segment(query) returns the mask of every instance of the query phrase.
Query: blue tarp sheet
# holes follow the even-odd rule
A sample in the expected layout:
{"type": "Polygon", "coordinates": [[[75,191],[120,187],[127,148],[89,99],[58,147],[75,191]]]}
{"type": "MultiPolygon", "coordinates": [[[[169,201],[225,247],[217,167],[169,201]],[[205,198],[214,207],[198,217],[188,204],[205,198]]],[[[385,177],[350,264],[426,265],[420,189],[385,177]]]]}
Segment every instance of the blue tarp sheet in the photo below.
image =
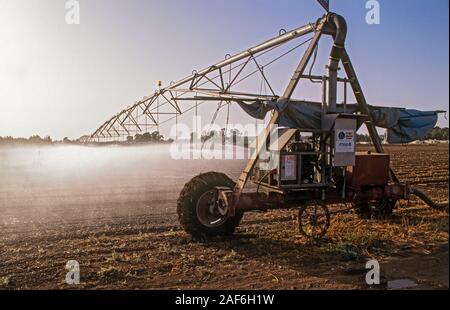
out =
{"type": "MultiPolygon", "coordinates": [[[[407,143],[425,138],[436,125],[438,118],[438,111],[421,111],[410,109],[385,107],[369,106],[370,113],[375,126],[387,129],[387,142],[392,144],[407,143]]],[[[299,101],[281,102],[270,101],[270,102],[239,103],[242,109],[251,116],[258,119],[264,119],[267,113],[273,110],[277,110],[280,115],[278,125],[282,127],[304,129],[321,129],[321,122],[322,108],[320,103],[314,102],[299,101]]],[[[337,113],[355,113],[359,110],[356,104],[350,104],[345,106],[341,105],[337,106],[337,113]]]]}

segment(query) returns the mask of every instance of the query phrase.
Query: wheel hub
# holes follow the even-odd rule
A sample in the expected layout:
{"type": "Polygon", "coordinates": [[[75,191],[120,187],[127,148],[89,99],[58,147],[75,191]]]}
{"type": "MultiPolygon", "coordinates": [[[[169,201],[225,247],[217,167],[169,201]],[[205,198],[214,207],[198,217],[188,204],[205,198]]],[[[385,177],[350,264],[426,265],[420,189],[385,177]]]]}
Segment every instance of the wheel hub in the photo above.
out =
{"type": "Polygon", "coordinates": [[[216,190],[212,189],[201,196],[197,203],[196,211],[198,220],[200,221],[200,223],[208,227],[217,227],[223,224],[226,220],[228,212],[228,208],[222,199],[216,197],[216,190]]]}

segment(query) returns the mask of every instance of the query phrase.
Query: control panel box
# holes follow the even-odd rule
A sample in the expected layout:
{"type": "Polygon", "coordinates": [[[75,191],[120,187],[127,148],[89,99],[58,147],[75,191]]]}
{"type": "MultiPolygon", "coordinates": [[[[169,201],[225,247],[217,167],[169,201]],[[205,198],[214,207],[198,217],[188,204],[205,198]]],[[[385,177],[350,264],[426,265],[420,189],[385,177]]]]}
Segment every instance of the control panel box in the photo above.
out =
{"type": "Polygon", "coordinates": [[[298,170],[297,155],[282,155],[281,158],[281,181],[297,181],[298,177],[297,174],[298,170]]]}
{"type": "Polygon", "coordinates": [[[337,118],[335,122],[334,131],[334,151],[333,166],[338,167],[355,166],[356,137],[357,121],[358,120],[350,118],[337,118]]]}

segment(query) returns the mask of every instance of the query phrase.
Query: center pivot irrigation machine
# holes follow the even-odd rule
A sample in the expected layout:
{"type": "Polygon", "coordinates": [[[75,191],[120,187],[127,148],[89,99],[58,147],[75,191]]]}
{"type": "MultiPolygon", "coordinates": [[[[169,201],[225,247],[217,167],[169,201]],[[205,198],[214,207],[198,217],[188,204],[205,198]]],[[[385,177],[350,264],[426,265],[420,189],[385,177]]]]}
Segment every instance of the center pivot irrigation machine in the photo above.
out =
{"type": "Polygon", "coordinates": [[[178,199],[177,208],[180,223],[187,233],[199,238],[233,234],[245,212],[298,208],[300,233],[315,239],[325,235],[330,223],[330,213],[327,205],[334,204],[351,205],[362,218],[379,218],[389,216],[399,200],[415,195],[421,198],[430,206],[439,210],[446,209],[447,205],[436,204],[423,192],[412,186],[400,183],[390,165],[390,156],[384,152],[376,127],[386,128],[388,142],[393,143],[404,143],[423,138],[435,125],[440,111],[425,112],[399,108],[377,107],[368,104],[345,46],[348,25],[343,17],[334,13],[327,12],[323,17],[312,23],[288,32],[283,31],[276,37],[234,56],[228,55],[224,60],[201,71],[194,71],[192,75],[165,88],[127,108],[101,126],[88,140],[93,142],[145,131],[150,126],[160,126],[163,122],[158,118],[169,115],[177,121],[180,116],[193,109],[197,110],[199,103],[217,101],[220,108],[234,101],[249,115],[257,119],[264,119],[267,113],[271,113],[271,118],[266,129],[260,136],[261,143],[256,143],[256,155],[251,158],[236,183],[222,173],[212,172],[198,175],[185,185],[178,199]],[[264,71],[279,57],[263,65],[259,63],[260,57],[284,45],[307,35],[311,36],[308,40],[283,53],[280,57],[301,46],[309,43],[295,71],[281,96],[276,95],[264,71]],[[258,73],[266,89],[270,90],[270,95],[232,91],[244,79],[243,72],[251,63],[257,68],[250,74],[258,73]],[[326,36],[331,37],[333,41],[325,76],[312,75],[307,68],[311,61],[313,66],[316,59],[319,41],[326,36]],[[321,102],[297,101],[291,98],[301,80],[321,84],[321,102]],[[356,132],[365,123],[374,146],[374,152],[360,153],[355,152],[356,132]],[[352,89],[357,104],[347,104],[347,86],[352,89]],[[274,165],[260,166],[262,154],[267,154],[274,165]],[[338,87],[344,88],[344,103],[337,103],[338,87]],[[179,105],[183,101],[196,103],[185,112],[179,105]],[[277,129],[278,141],[270,141],[273,128],[277,129]],[[337,77],[341,62],[347,77],[337,77]],[[172,112],[162,112],[162,105],[173,108],[172,112]],[[256,186],[245,186],[252,181],[256,186]],[[138,119],[145,117],[145,124],[138,119]]]}

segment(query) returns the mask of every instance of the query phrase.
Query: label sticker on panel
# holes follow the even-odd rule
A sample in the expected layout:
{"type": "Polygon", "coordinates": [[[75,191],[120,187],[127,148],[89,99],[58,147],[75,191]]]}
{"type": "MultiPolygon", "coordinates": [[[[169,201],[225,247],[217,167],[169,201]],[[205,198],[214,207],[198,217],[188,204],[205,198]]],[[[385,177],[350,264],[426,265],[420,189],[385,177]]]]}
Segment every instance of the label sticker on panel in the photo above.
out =
{"type": "Polygon", "coordinates": [[[338,130],[337,133],[335,149],[337,153],[351,153],[355,152],[355,132],[352,130],[338,130]]]}

